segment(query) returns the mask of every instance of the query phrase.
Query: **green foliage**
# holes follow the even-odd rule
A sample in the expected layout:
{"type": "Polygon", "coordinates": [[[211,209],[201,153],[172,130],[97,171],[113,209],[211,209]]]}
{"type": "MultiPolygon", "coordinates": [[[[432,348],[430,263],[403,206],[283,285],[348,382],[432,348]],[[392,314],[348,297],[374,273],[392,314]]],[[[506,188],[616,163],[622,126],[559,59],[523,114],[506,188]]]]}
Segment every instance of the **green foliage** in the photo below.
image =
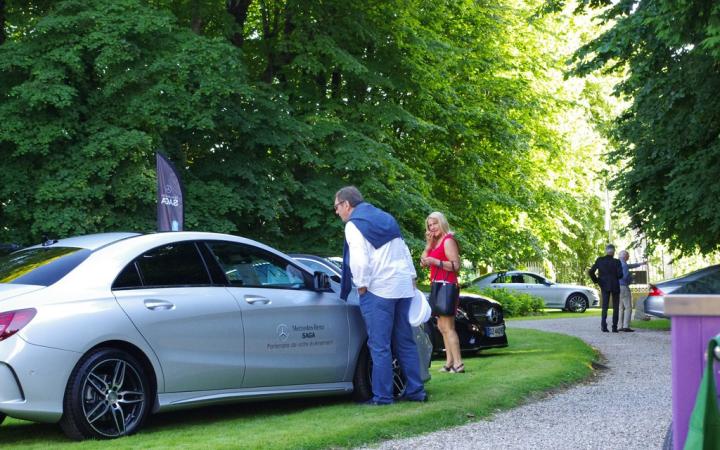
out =
{"type": "Polygon", "coordinates": [[[620,166],[612,185],[618,190],[617,205],[629,213],[632,229],[640,230],[653,241],[669,243],[670,247],[684,254],[691,254],[698,250],[706,254],[719,248],[720,218],[711,199],[720,195],[720,187],[711,181],[720,177],[720,80],[718,65],[720,59],[720,4],[702,0],[676,2],[667,0],[650,2],[625,0],[614,3],[604,11],[603,18],[610,25],[605,33],[579,50],[575,58],[575,72],[581,74],[602,71],[614,71],[627,76],[616,88],[617,94],[632,100],[630,107],[618,118],[611,133],[616,150],[609,161],[620,166]]]}
{"type": "Polygon", "coordinates": [[[473,287],[466,289],[466,292],[475,293],[492,298],[502,304],[504,315],[508,317],[518,317],[543,314],[544,304],[543,299],[537,296],[525,293],[518,292],[500,288],[478,288],[473,287]]]}
{"type": "Polygon", "coordinates": [[[119,229],[151,231],[154,224],[154,150],[163,150],[177,165],[186,184],[186,228],[241,234],[287,250],[339,255],[342,247],[341,223],[331,210],[333,192],[345,184],[356,184],[370,201],[396,215],[414,252],[422,250],[424,218],[433,210],[446,211],[457,234],[464,258],[480,263],[506,266],[553,255],[555,264],[572,261],[586,266],[600,240],[601,226],[591,167],[593,146],[578,146],[564,127],[569,117],[582,117],[581,94],[557,86],[566,51],[557,48],[569,32],[561,16],[535,16],[540,0],[483,3],[471,0],[432,2],[426,0],[312,1],[281,0],[213,2],[206,0],[35,1],[26,6],[14,1],[8,11],[8,38],[0,50],[0,241],[33,242],[45,233],[58,236],[119,229]]]}

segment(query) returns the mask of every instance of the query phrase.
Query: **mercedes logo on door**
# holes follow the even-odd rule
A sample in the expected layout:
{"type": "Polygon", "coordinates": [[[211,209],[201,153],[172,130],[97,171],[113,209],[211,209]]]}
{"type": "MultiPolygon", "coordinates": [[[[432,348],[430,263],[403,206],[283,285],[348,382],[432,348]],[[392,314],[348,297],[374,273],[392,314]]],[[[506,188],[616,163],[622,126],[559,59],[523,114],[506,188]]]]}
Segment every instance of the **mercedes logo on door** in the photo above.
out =
{"type": "Polygon", "coordinates": [[[276,330],[276,331],[281,342],[282,340],[283,342],[287,340],[289,336],[289,331],[288,326],[284,324],[279,324],[276,330]]]}

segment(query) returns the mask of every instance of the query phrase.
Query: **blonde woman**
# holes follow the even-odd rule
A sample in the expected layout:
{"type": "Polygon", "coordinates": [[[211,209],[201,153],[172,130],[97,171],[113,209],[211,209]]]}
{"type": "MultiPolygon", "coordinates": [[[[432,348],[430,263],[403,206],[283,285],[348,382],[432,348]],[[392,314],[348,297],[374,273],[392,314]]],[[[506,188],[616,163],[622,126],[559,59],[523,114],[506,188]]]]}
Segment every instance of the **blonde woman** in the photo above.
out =
{"type": "MultiPolygon", "coordinates": [[[[433,212],[426,218],[426,247],[421,256],[421,266],[430,268],[430,281],[443,280],[457,284],[460,265],[459,247],[451,231],[446,217],[441,212],[433,212]]],[[[453,315],[439,315],[437,319],[438,327],[443,337],[446,354],[446,363],[439,371],[446,373],[464,373],[465,369],[462,359],[458,336],[455,329],[455,316],[453,312],[453,315]]]]}

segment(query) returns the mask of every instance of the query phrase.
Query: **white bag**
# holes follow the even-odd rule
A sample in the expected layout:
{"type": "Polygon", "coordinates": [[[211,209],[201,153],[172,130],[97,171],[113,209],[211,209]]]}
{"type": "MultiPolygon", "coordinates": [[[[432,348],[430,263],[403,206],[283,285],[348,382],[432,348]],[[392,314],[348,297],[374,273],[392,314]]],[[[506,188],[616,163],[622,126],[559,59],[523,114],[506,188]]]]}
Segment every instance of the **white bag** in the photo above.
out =
{"type": "Polygon", "coordinates": [[[416,327],[428,321],[431,315],[431,308],[424,294],[415,288],[415,294],[410,305],[408,317],[411,326],[416,327]]]}

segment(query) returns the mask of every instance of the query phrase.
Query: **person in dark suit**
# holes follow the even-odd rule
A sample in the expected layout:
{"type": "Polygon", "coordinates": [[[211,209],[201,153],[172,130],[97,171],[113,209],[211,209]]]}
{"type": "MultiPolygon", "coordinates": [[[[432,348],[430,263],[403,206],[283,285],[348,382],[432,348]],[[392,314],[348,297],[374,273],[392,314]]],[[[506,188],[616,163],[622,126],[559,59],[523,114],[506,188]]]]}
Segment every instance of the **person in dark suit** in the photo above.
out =
{"type": "Polygon", "coordinates": [[[607,255],[597,258],[588,272],[591,279],[600,286],[602,297],[602,306],[601,329],[604,332],[608,332],[607,323],[607,312],[611,295],[612,297],[613,307],[612,328],[612,332],[618,332],[619,305],[620,287],[619,281],[623,275],[622,267],[620,261],[614,257],[615,248],[612,244],[608,244],[605,249],[607,255]]]}

